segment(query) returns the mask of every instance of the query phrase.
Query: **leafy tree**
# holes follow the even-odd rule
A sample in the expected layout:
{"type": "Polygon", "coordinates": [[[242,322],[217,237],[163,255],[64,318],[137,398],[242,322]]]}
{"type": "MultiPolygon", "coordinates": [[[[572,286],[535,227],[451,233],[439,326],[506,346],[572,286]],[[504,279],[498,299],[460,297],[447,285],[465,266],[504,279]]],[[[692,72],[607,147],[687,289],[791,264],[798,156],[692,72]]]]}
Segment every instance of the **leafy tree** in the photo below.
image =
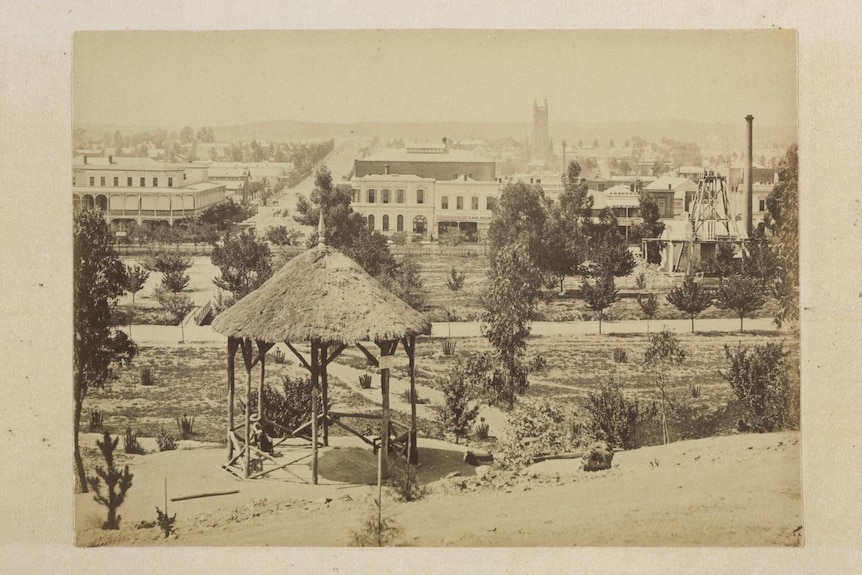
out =
{"type": "Polygon", "coordinates": [[[455,363],[450,369],[447,379],[443,382],[442,389],[444,400],[443,405],[437,407],[437,418],[446,430],[455,434],[457,444],[460,438],[466,436],[479,411],[479,406],[474,400],[473,380],[470,371],[469,360],[463,360],[459,356],[455,363]]]}
{"type": "Polygon", "coordinates": [[[155,271],[163,273],[178,272],[185,272],[192,267],[192,261],[190,257],[174,252],[160,250],[148,255],[142,259],[142,265],[148,271],[155,271]]]}
{"type": "Polygon", "coordinates": [[[507,401],[510,408],[514,405],[515,393],[522,393],[528,384],[527,377],[529,369],[524,360],[527,338],[530,332],[530,322],[541,285],[541,275],[530,259],[527,247],[523,242],[499,247],[494,255],[489,273],[489,289],[485,299],[485,310],[482,316],[482,330],[494,349],[499,372],[498,377],[492,378],[492,401],[502,399],[507,401]]]}
{"type": "MultiPolygon", "coordinates": [[[[326,243],[340,250],[362,266],[371,275],[379,279],[386,274],[394,274],[396,262],[389,249],[386,237],[377,231],[370,230],[364,217],[352,210],[351,203],[353,193],[351,186],[334,186],[330,170],[325,164],[315,172],[315,187],[310,196],[310,201],[301,196],[297,203],[297,212],[294,216],[295,220],[304,225],[317,227],[321,206],[325,209],[326,243]]],[[[309,247],[316,245],[318,237],[316,229],[306,240],[309,247]]]]}
{"type": "Polygon", "coordinates": [[[749,348],[739,345],[735,350],[725,345],[725,354],[730,364],[728,371],[720,373],[728,382],[739,400],[745,404],[754,418],[753,427],[756,431],[767,432],[798,426],[798,393],[794,393],[791,383],[791,369],[786,360],[787,356],[781,343],[769,343],[749,348]]]}
{"type": "Polygon", "coordinates": [[[220,289],[231,292],[237,301],[261,285],[273,275],[270,247],[262,240],[258,238],[253,230],[245,230],[241,233],[232,237],[229,233],[221,245],[215,245],[211,257],[212,263],[221,270],[221,276],[213,279],[213,283],[220,289]]]}
{"type": "Polygon", "coordinates": [[[651,292],[643,296],[639,293],[637,300],[639,306],[644,316],[647,320],[647,333],[649,333],[649,321],[655,317],[659,307],[659,303],[657,295],[651,292]]]}
{"type": "Polygon", "coordinates": [[[618,384],[611,383],[602,385],[597,392],[589,392],[588,397],[587,409],[591,416],[590,423],[592,434],[596,436],[602,435],[611,447],[620,447],[624,449],[632,449],[636,447],[635,438],[636,424],[642,419],[645,414],[641,407],[637,398],[627,399],[622,393],[618,384]]]}
{"type": "Polygon", "coordinates": [[[767,198],[766,205],[768,213],[767,226],[773,233],[773,246],[777,260],[776,279],[774,286],[774,293],[778,300],[778,310],[775,320],[779,325],[786,321],[795,326],[799,319],[799,300],[798,239],[798,148],[796,143],[788,149],[784,160],[779,164],[778,181],[767,198]]]}
{"type": "Polygon", "coordinates": [[[158,302],[173,319],[180,324],[182,336],[181,343],[185,343],[184,338],[184,318],[196,307],[191,297],[186,294],[177,292],[172,292],[161,287],[157,287],[154,294],[158,302]]]}
{"type": "Polygon", "coordinates": [[[179,136],[181,144],[187,144],[191,143],[194,139],[194,131],[190,126],[186,126],[181,129],[179,136]]]}
{"type": "Polygon", "coordinates": [[[282,225],[268,227],[264,235],[265,239],[277,245],[289,245],[287,246],[295,245],[300,234],[297,230],[289,229],[283,225],[282,225]]]}
{"type": "Polygon", "coordinates": [[[211,143],[215,142],[215,138],[214,131],[212,127],[202,127],[197,134],[197,139],[204,143],[211,143]]]}
{"type": "Polygon", "coordinates": [[[179,270],[169,270],[164,273],[160,284],[168,291],[174,293],[179,293],[186,289],[190,283],[190,276],[183,271],[179,270]]]}
{"type": "Polygon", "coordinates": [[[717,289],[717,304],[719,308],[733,310],[740,319],[740,332],[743,332],[743,320],[745,316],[761,308],[766,303],[761,291],[761,287],[757,279],[739,275],[733,275],[717,289]]]}
{"type": "Polygon", "coordinates": [[[136,265],[132,266],[126,265],[125,270],[127,278],[126,290],[132,294],[132,303],[134,307],[135,294],[144,288],[144,286],[149,277],[149,272],[140,266],[136,265]]]}
{"type": "MultiPolygon", "coordinates": [[[[462,289],[466,278],[465,273],[459,273],[457,269],[453,266],[450,271],[449,276],[446,281],[447,288],[452,292],[453,296],[462,289]]],[[[451,319],[452,315],[447,309],[447,323],[449,330],[449,336],[451,339],[451,319]]]]}
{"type": "Polygon", "coordinates": [[[406,257],[402,262],[383,277],[383,282],[386,287],[413,308],[421,310],[424,305],[424,298],[423,285],[419,275],[420,267],[418,263],[414,258],[406,257]]]}
{"type": "Polygon", "coordinates": [[[565,276],[578,274],[588,252],[587,234],[593,202],[585,181],[580,178],[581,168],[577,161],[571,161],[567,167],[563,180],[564,188],[557,203],[546,203],[546,216],[542,237],[542,250],[538,262],[540,268],[556,277],[559,281],[562,293],[565,276]]]}
{"type": "Polygon", "coordinates": [[[643,363],[645,369],[655,377],[655,382],[660,398],[659,410],[663,434],[663,441],[666,445],[670,440],[667,419],[668,390],[670,383],[670,372],[685,360],[686,353],[675,335],[665,329],[658,333],[649,336],[648,344],[644,354],[643,363]]]}
{"type": "Polygon", "coordinates": [[[199,217],[201,223],[214,225],[220,231],[224,231],[228,230],[235,224],[243,221],[254,215],[254,209],[248,206],[244,206],[229,200],[209,207],[199,217]]]}
{"type": "MultiPolygon", "coordinates": [[[[652,197],[646,192],[640,193],[640,210],[642,222],[632,228],[631,237],[636,241],[647,238],[659,238],[665,229],[665,224],[660,221],[660,214],[658,205],[652,197]]],[[[647,263],[652,264],[661,264],[661,247],[660,242],[650,242],[647,246],[647,263]]]]}
{"type": "Polygon", "coordinates": [[[87,479],[80,453],[79,440],[79,427],[82,408],[88,387],[92,386],[101,387],[112,375],[111,365],[120,359],[115,350],[116,332],[111,330],[111,309],[127,284],[125,269],[112,244],[112,235],[99,210],[84,210],[76,212],[74,219],[73,265],[74,321],[74,370],[73,387],[75,404],[74,411],[74,452],[78,483],[83,492],[87,492],[87,479]]]}
{"type": "Polygon", "coordinates": [[[741,261],[735,257],[735,253],[732,243],[725,241],[719,241],[716,245],[715,256],[705,263],[704,270],[708,273],[718,276],[719,280],[719,285],[721,285],[725,277],[739,272],[741,261]]]}
{"type": "Polygon", "coordinates": [[[488,235],[492,257],[496,251],[509,244],[520,243],[526,246],[532,264],[539,267],[543,258],[545,245],[543,245],[542,234],[546,219],[546,200],[541,186],[519,182],[507,184],[502,191],[494,213],[494,217],[489,228],[488,235]]]}
{"type": "Polygon", "coordinates": [[[613,275],[602,275],[595,279],[595,283],[592,285],[583,277],[581,289],[584,299],[588,307],[599,314],[599,334],[603,333],[601,330],[603,315],[603,311],[612,305],[618,298],[619,291],[615,288],[613,275]]]}
{"type": "Polygon", "coordinates": [[[746,243],[746,249],[747,253],[743,260],[743,268],[742,273],[747,276],[757,279],[760,288],[765,290],[775,281],[778,270],[778,260],[771,241],[766,239],[755,239],[746,243]]]}
{"type": "Polygon", "coordinates": [[[589,236],[589,243],[588,254],[591,261],[591,265],[588,270],[589,274],[599,276],[622,277],[627,276],[636,268],[636,263],[632,254],[627,247],[624,238],[619,234],[616,219],[609,209],[604,209],[600,215],[597,223],[590,222],[587,228],[589,236]]]}
{"type": "Polygon", "coordinates": [[[685,278],[682,286],[676,286],[671,290],[667,296],[667,301],[677,309],[685,314],[691,320],[692,332],[694,334],[694,318],[706,309],[712,305],[713,293],[712,291],[702,287],[695,279],[693,275],[689,275],[685,278]]]}

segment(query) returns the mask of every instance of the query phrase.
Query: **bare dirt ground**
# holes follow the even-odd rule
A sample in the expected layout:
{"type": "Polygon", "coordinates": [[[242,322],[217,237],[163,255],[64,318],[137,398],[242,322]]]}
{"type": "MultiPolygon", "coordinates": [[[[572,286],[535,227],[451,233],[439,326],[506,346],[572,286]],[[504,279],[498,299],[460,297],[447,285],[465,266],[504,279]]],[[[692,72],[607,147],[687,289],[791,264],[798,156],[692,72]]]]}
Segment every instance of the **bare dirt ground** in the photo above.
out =
{"type": "MultiPolygon", "coordinates": [[[[480,479],[472,467],[461,464],[459,447],[429,440],[422,444],[420,478],[429,492],[419,501],[399,504],[384,496],[384,511],[400,525],[399,545],[419,546],[792,546],[802,544],[802,516],[798,433],[726,436],[671,444],[617,453],[611,470],[589,474],[580,470],[579,460],[555,460],[537,464],[518,474],[491,472],[480,479]],[[461,475],[446,478],[453,470],[461,475]]],[[[317,487],[286,474],[266,480],[238,481],[220,469],[223,449],[197,448],[132,457],[128,462],[136,479],[123,508],[121,530],[110,532],[97,529],[103,513],[87,494],[77,494],[78,545],[348,546],[353,533],[373,510],[373,487],[367,485],[374,458],[366,448],[366,461],[353,467],[365,484],[343,483],[324,477],[317,487]],[[234,494],[169,503],[169,513],[177,513],[176,534],[165,540],[156,526],[139,527],[140,522],[155,520],[155,506],[164,507],[164,478],[171,497],[197,493],[239,490],[234,494]]],[[[321,457],[321,474],[326,473],[326,460],[336,449],[321,457]]],[[[339,449],[357,449],[346,442],[339,449]]]]}

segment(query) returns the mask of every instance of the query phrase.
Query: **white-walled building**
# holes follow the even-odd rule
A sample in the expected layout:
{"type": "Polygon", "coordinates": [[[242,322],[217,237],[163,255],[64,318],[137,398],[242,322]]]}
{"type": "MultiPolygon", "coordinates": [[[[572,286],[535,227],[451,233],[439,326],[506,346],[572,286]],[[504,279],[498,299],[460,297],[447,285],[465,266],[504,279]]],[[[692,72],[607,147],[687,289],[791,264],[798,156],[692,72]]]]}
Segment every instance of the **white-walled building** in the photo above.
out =
{"type": "Polygon", "coordinates": [[[225,186],[208,180],[207,166],[197,165],[165,163],[146,158],[89,157],[85,155],[74,158],[73,167],[73,209],[88,208],[98,208],[109,222],[133,221],[139,224],[145,221],[162,221],[171,224],[178,220],[196,216],[212,205],[222,202],[225,198],[225,186]]]}

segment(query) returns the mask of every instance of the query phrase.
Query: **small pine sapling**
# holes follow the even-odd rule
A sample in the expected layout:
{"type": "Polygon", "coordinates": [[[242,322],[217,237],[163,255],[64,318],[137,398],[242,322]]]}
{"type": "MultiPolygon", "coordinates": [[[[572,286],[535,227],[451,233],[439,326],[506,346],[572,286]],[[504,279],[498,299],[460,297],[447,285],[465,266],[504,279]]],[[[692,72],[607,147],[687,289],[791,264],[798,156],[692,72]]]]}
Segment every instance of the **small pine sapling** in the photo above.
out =
{"type": "Polygon", "coordinates": [[[169,517],[166,512],[162,512],[159,507],[156,507],[157,513],[157,524],[164,534],[165,538],[169,537],[173,531],[176,518],[176,513],[169,517]]]}
{"type": "Polygon", "coordinates": [[[96,443],[105,460],[106,468],[96,467],[96,475],[88,477],[88,483],[95,493],[94,500],[108,509],[106,521],[102,524],[102,528],[108,530],[118,530],[121,517],[116,512],[124,501],[126,493],[132,485],[133,476],[129,471],[128,465],[121,471],[114,466],[114,453],[119,441],[119,437],[112,439],[107,430],[103,435],[103,440],[96,443]],[[102,492],[102,481],[107,490],[106,494],[102,492]]]}
{"type": "Polygon", "coordinates": [[[693,334],[694,332],[694,321],[695,317],[712,305],[713,293],[712,291],[702,287],[695,279],[693,275],[688,275],[684,280],[683,285],[674,287],[667,296],[667,301],[672,305],[685,314],[691,321],[691,328],[693,334]]]}
{"type": "Polygon", "coordinates": [[[598,312],[599,322],[599,334],[602,334],[602,327],[603,311],[612,305],[618,298],[619,291],[615,288],[613,275],[608,274],[596,278],[595,284],[591,284],[585,279],[583,279],[582,286],[582,293],[587,306],[593,311],[598,312]]]}
{"type": "Polygon", "coordinates": [[[126,427],[124,435],[124,452],[127,454],[142,454],[143,450],[138,441],[138,434],[129,427],[126,427]]]}
{"type": "Polygon", "coordinates": [[[647,371],[655,375],[655,382],[660,398],[660,412],[663,437],[664,444],[670,443],[670,438],[667,421],[667,412],[670,399],[668,395],[668,389],[670,382],[670,371],[684,361],[686,354],[675,335],[666,329],[649,337],[647,348],[644,354],[643,364],[647,371]]]}
{"type": "Polygon", "coordinates": [[[723,282],[717,292],[717,303],[720,308],[734,311],[740,320],[740,332],[743,332],[743,321],[745,316],[761,308],[765,302],[761,288],[760,281],[756,278],[739,275],[733,275],[723,282]]]}
{"type": "Polygon", "coordinates": [[[659,306],[658,298],[656,294],[651,292],[644,295],[643,297],[639,294],[637,298],[637,302],[643,314],[647,321],[647,333],[650,334],[650,320],[654,318],[657,314],[659,306]]]}

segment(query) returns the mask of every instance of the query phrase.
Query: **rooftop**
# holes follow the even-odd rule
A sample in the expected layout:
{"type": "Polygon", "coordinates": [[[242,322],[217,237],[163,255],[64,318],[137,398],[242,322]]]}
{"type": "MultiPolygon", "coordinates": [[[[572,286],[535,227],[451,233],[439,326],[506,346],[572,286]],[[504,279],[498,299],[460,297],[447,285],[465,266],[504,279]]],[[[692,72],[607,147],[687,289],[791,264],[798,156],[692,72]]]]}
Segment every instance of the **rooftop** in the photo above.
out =
{"type": "Polygon", "coordinates": [[[391,162],[493,162],[493,160],[485,156],[481,156],[472,151],[455,149],[449,148],[448,150],[427,152],[409,151],[414,148],[407,148],[403,149],[386,149],[380,150],[364,158],[359,159],[360,161],[391,162]]]}

